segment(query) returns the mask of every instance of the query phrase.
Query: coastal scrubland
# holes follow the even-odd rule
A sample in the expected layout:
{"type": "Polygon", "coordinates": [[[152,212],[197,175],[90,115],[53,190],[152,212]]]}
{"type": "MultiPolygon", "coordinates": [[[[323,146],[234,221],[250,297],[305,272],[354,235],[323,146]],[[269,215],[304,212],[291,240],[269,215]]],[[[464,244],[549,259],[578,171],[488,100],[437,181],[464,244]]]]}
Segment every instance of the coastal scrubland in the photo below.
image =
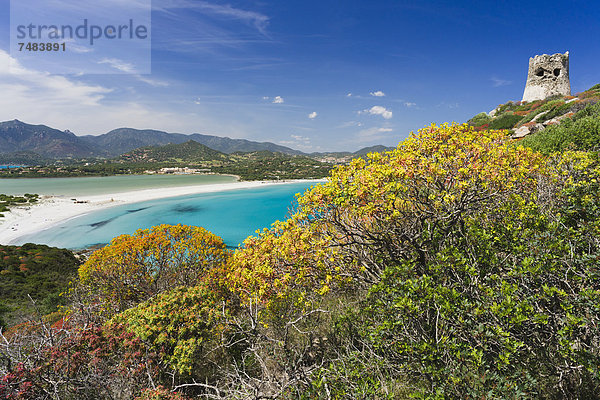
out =
{"type": "Polygon", "coordinates": [[[140,148],[113,159],[76,159],[48,161],[40,165],[33,165],[0,170],[0,178],[25,178],[103,176],[155,173],[164,168],[181,168],[202,169],[204,173],[233,174],[244,180],[314,179],[326,177],[333,166],[330,162],[320,162],[317,158],[303,155],[295,155],[266,151],[224,154],[192,141],[184,143],[153,147],[140,148]]]}
{"type": "Polygon", "coordinates": [[[69,250],[28,243],[22,246],[0,246],[0,327],[4,329],[27,321],[37,314],[44,316],[54,315],[58,319],[63,318],[58,312],[57,306],[66,304],[66,298],[60,295],[68,289],[69,282],[77,277],[77,270],[80,264],[79,259],[69,250]]]}
{"type": "Polygon", "coordinates": [[[0,218],[4,217],[4,212],[8,212],[12,206],[16,206],[31,205],[37,203],[40,197],[36,194],[30,194],[28,193],[22,196],[13,196],[4,194],[0,194],[0,218]]]}
{"type": "Polygon", "coordinates": [[[372,154],[333,169],[327,181],[298,197],[299,207],[289,218],[251,236],[236,251],[225,249],[219,238],[198,227],[161,226],[118,238],[84,262],[68,290],[60,319],[38,319],[2,330],[0,397],[12,399],[404,399],[600,399],[600,165],[594,133],[587,123],[598,119],[594,104],[586,104],[572,121],[519,141],[510,138],[511,132],[473,124],[431,125],[410,136],[392,151],[372,154]],[[561,146],[546,146],[548,135],[555,135],[561,146]],[[572,135],[562,135],[559,129],[571,129],[572,135]],[[567,142],[575,136],[589,139],[567,142]]]}

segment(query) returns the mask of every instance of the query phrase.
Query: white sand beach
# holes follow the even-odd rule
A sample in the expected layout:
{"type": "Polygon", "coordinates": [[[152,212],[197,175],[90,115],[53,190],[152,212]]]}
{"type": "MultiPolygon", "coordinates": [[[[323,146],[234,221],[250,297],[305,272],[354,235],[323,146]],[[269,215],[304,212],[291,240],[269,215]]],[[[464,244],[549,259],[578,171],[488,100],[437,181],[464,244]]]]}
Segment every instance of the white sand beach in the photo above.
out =
{"type": "MultiPolygon", "coordinates": [[[[190,186],[149,189],[118,193],[77,197],[75,202],[72,198],[49,196],[43,196],[38,204],[33,205],[13,207],[10,212],[4,213],[5,217],[0,219],[0,244],[8,245],[14,242],[20,237],[47,229],[66,220],[103,209],[115,206],[165,198],[238,189],[253,188],[269,185],[277,185],[302,182],[302,180],[294,180],[292,181],[259,181],[237,182],[218,184],[210,184],[190,186]]],[[[326,180],[306,180],[306,182],[322,182],[326,180]]]]}

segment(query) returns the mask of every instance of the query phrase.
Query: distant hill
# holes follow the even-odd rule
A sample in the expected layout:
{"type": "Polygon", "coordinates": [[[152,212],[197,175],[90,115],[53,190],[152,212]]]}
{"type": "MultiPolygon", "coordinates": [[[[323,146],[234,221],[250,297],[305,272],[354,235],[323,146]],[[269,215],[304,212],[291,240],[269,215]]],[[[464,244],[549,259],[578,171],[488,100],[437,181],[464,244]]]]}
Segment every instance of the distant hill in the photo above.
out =
{"type": "Polygon", "coordinates": [[[139,148],[151,146],[160,146],[172,143],[182,143],[170,134],[165,132],[154,130],[139,130],[127,128],[120,128],[98,136],[80,136],[81,140],[104,151],[106,156],[115,157],[139,148]]]}
{"type": "MultiPolygon", "coordinates": [[[[226,154],[212,149],[202,144],[190,140],[184,143],[140,148],[127,153],[113,160],[116,165],[125,164],[128,171],[157,170],[161,167],[197,167],[206,168],[215,173],[228,174],[234,174],[245,180],[320,178],[327,176],[333,164],[319,161],[314,158],[304,155],[288,154],[266,150],[262,150],[251,152],[237,152],[226,154]]],[[[104,168],[106,164],[100,164],[104,168]]]]}
{"type": "Polygon", "coordinates": [[[82,136],[81,138],[89,144],[103,149],[112,157],[117,156],[141,147],[156,146],[162,146],[168,144],[180,144],[192,140],[215,150],[228,154],[238,151],[243,152],[248,152],[264,150],[279,152],[287,154],[303,154],[302,152],[283,146],[268,142],[256,142],[243,139],[233,139],[226,137],[221,137],[199,134],[193,134],[189,135],[176,133],[170,133],[154,130],[140,130],[129,128],[120,128],[98,136],[82,136]]]}
{"type": "MultiPolygon", "coordinates": [[[[141,148],[163,146],[170,144],[181,144],[192,141],[224,154],[265,151],[290,155],[308,155],[303,152],[269,142],[257,142],[244,139],[235,139],[195,133],[190,135],[153,130],[141,130],[129,128],[120,128],[98,136],[77,136],[69,131],[62,131],[43,125],[32,125],[16,120],[0,123],[0,163],[24,163],[28,164],[41,163],[53,159],[98,157],[103,158],[114,158],[141,148]]],[[[314,153],[310,156],[326,156],[343,157],[361,156],[373,151],[383,151],[391,149],[383,146],[375,146],[362,149],[354,153],[346,152],[314,153]]]]}
{"type": "Polygon", "coordinates": [[[256,142],[243,139],[231,139],[227,137],[222,137],[199,134],[193,134],[188,137],[193,140],[205,145],[212,149],[220,151],[224,153],[230,154],[234,152],[252,152],[264,150],[266,151],[277,152],[292,155],[298,155],[305,154],[303,152],[269,142],[256,142]]]}
{"type": "Polygon", "coordinates": [[[179,162],[183,161],[191,163],[216,160],[228,160],[228,155],[210,148],[193,140],[188,141],[180,144],[170,144],[162,146],[157,146],[138,148],[119,157],[120,161],[135,162],[179,162]]]}
{"type": "Polygon", "coordinates": [[[68,131],[62,131],[43,125],[30,125],[17,120],[0,123],[0,153],[7,155],[22,152],[34,153],[41,157],[50,158],[87,157],[98,153],[93,146],[83,141],[79,137],[68,131]]]}
{"type": "Polygon", "coordinates": [[[7,165],[42,165],[52,161],[52,158],[43,157],[38,154],[34,152],[28,151],[23,151],[25,152],[0,153],[0,164],[7,165]]]}
{"type": "Polygon", "coordinates": [[[293,155],[305,153],[269,142],[259,142],[198,134],[189,135],[152,130],[140,130],[128,128],[120,128],[99,136],[77,136],[69,131],[62,131],[43,125],[31,125],[17,120],[0,122],[0,163],[12,162],[16,161],[30,163],[41,162],[47,159],[81,158],[90,157],[116,157],[141,147],[160,146],[171,144],[180,144],[192,140],[220,152],[228,154],[235,152],[249,152],[265,150],[293,155]]]}
{"type": "Polygon", "coordinates": [[[380,153],[390,151],[395,149],[395,147],[388,147],[381,145],[378,145],[374,146],[366,147],[355,152],[352,154],[359,156],[366,155],[369,153],[377,152],[380,153]]]}

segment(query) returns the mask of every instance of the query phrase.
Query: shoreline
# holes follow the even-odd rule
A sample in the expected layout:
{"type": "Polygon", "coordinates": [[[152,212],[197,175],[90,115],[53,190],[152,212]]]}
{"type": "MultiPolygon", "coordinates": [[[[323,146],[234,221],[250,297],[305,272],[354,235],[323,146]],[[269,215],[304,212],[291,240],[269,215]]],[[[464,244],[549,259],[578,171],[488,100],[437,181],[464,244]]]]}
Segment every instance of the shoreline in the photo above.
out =
{"type": "Polygon", "coordinates": [[[97,211],[117,206],[147,201],[205,193],[210,193],[240,189],[250,189],[265,186],[307,182],[325,182],[327,179],[307,179],[305,180],[268,181],[249,181],[162,188],[145,189],[126,192],[112,193],[99,195],[77,196],[76,201],[64,197],[54,196],[41,196],[39,203],[32,205],[12,207],[0,221],[0,245],[10,245],[23,236],[49,229],[65,221],[97,211]]]}

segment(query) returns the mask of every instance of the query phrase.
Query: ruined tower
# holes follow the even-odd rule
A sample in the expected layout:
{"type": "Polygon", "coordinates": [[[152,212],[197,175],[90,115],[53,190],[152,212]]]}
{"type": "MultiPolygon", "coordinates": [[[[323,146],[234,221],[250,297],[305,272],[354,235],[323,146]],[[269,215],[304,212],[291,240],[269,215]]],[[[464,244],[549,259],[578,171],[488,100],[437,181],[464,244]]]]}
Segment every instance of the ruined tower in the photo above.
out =
{"type": "Polygon", "coordinates": [[[559,53],[551,55],[544,54],[542,55],[537,55],[529,60],[529,68],[526,86],[522,101],[528,101],[541,100],[553,95],[571,95],[569,72],[569,51],[564,54],[559,53]]]}

